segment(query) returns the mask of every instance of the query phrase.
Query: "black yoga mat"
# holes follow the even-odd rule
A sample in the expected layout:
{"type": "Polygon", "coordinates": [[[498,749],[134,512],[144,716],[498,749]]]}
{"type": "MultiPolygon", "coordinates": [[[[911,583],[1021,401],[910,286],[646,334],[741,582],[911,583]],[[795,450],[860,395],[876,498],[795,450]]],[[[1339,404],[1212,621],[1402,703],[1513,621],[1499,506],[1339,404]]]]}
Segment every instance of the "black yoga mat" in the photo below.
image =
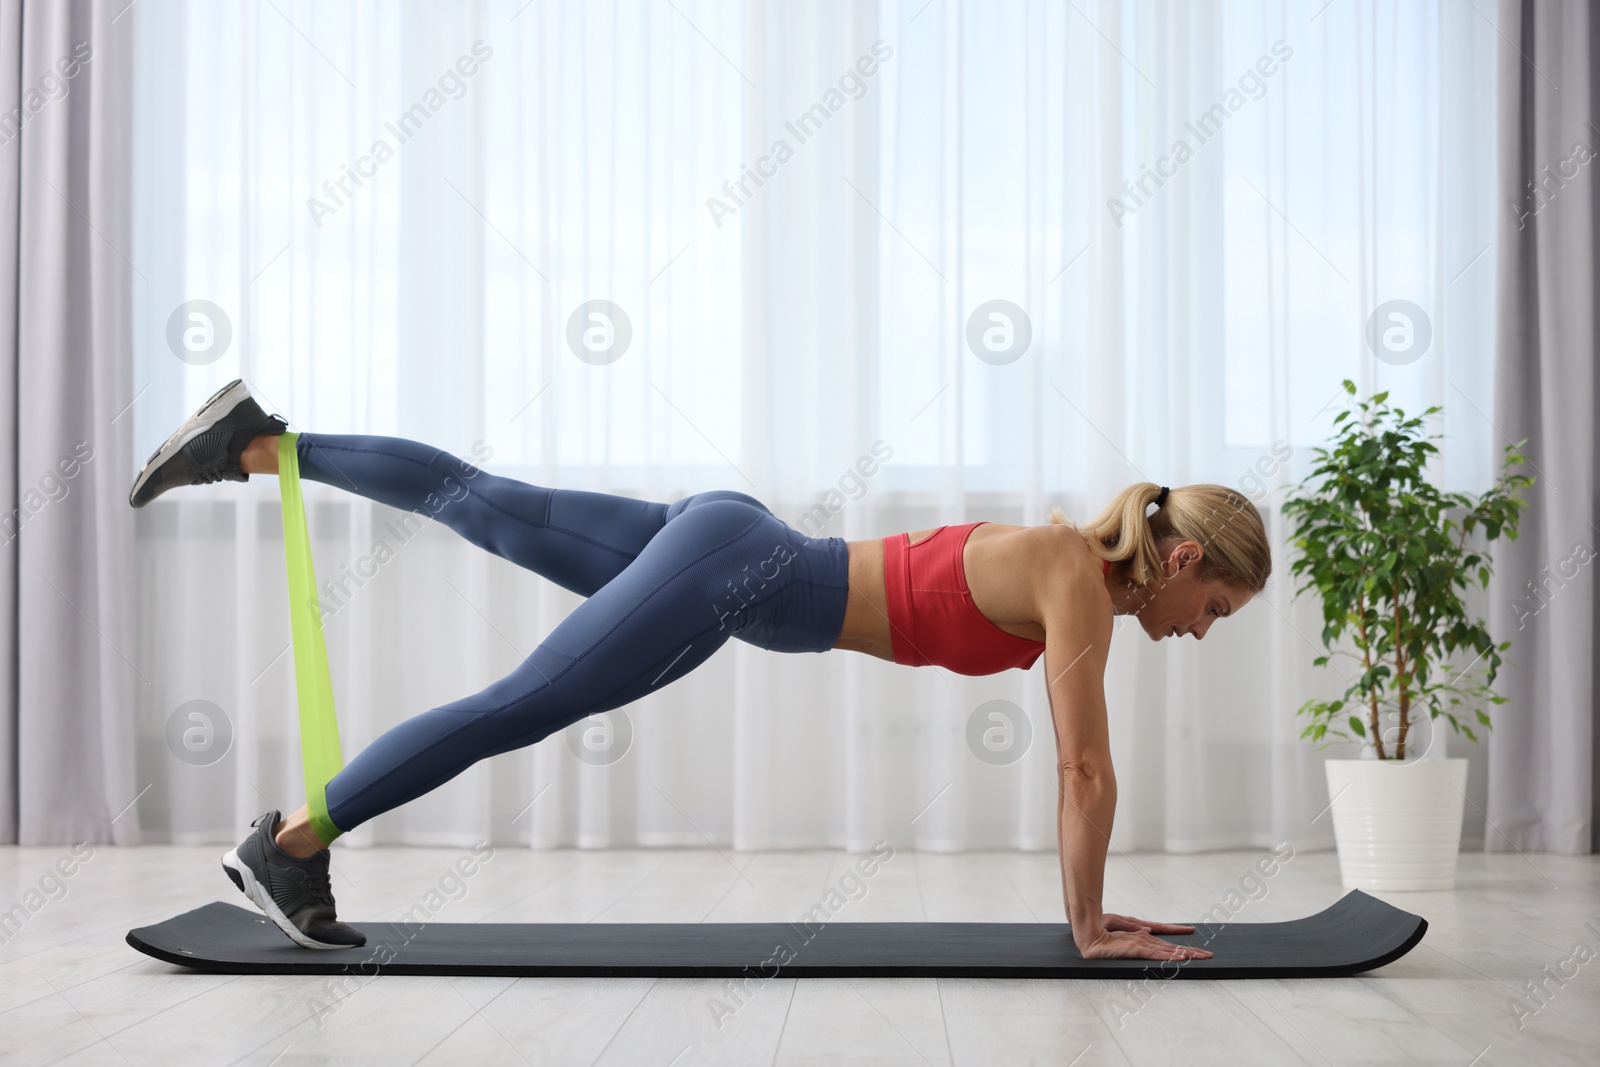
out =
{"type": "Polygon", "coordinates": [[[148,955],[192,970],[233,974],[472,975],[503,976],[795,977],[1192,978],[1340,977],[1374,969],[1400,958],[1421,940],[1428,926],[1424,920],[1355,889],[1321,913],[1286,923],[1201,923],[1191,935],[1168,935],[1167,940],[1210,948],[1214,958],[1184,962],[1081,959],[1066,924],[869,922],[653,924],[555,924],[360,923],[369,943],[355,950],[300,949],[256,911],[216,902],[127,934],[127,943],[148,955]]]}

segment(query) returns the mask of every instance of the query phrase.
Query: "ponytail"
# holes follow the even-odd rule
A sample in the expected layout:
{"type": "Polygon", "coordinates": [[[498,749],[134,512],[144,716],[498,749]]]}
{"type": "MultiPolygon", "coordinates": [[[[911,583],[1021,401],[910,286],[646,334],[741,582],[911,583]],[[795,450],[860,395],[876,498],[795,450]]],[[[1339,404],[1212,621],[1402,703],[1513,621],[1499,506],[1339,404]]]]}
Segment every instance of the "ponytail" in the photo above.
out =
{"type": "Polygon", "coordinates": [[[1051,523],[1072,526],[1082,534],[1091,551],[1101,559],[1127,564],[1128,579],[1141,586],[1153,586],[1163,579],[1164,552],[1180,541],[1194,540],[1204,548],[1198,576],[1204,581],[1220,581],[1260,593],[1271,573],[1271,556],[1263,519],[1254,504],[1237,492],[1221,485],[1203,484],[1171,488],[1161,506],[1147,515],[1147,510],[1161,498],[1162,486],[1143,481],[1123,489],[1092,522],[1080,525],[1069,522],[1060,508],[1051,508],[1051,523]]]}

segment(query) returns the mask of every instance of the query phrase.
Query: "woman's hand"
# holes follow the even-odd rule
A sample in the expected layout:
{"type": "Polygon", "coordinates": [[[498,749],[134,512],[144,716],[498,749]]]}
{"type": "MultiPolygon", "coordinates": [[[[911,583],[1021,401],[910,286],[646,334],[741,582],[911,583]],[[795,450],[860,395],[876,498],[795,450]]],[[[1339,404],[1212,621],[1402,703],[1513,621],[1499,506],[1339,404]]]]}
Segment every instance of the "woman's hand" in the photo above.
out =
{"type": "Polygon", "coordinates": [[[1184,924],[1147,923],[1121,915],[1105,914],[1102,920],[1103,930],[1087,944],[1079,944],[1079,951],[1084,959],[1126,958],[1183,961],[1212,958],[1212,952],[1198,947],[1178,945],[1155,936],[1155,932],[1168,933],[1191,933],[1195,928],[1184,924]]]}
{"type": "Polygon", "coordinates": [[[1195,929],[1194,925],[1166,923],[1142,920],[1118,914],[1102,913],[1102,925],[1106,931],[1132,931],[1143,930],[1158,934],[1184,934],[1193,933],[1195,929]]]}

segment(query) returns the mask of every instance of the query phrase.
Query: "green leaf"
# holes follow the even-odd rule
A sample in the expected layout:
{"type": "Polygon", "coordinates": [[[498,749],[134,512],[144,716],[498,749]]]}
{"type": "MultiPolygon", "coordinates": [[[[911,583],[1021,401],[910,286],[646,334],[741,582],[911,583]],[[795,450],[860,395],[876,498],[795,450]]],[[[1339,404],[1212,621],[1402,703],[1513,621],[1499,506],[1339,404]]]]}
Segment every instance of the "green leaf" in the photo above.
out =
{"type": "Polygon", "coordinates": [[[1350,715],[1349,720],[1351,728],[1356,735],[1365,739],[1366,733],[1365,726],[1357,715],[1350,715]]]}

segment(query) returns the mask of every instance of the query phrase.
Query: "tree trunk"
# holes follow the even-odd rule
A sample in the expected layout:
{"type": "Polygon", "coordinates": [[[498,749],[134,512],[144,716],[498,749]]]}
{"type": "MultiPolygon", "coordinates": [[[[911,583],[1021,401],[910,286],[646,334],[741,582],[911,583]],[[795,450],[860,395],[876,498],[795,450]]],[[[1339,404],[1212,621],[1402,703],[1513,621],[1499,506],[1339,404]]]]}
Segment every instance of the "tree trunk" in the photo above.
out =
{"type": "MultiPolygon", "coordinates": [[[[1368,692],[1369,704],[1369,734],[1375,747],[1376,754],[1379,759],[1385,758],[1384,748],[1380,730],[1377,694],[1375,687],[1371,687],[1368,692]]],[[[1370,672],[1372,666],[1370,647],[1366,623],[1364,593],[1358,593],[1358,617],[1360,640],[1365,670],[1370,672]]]]}

